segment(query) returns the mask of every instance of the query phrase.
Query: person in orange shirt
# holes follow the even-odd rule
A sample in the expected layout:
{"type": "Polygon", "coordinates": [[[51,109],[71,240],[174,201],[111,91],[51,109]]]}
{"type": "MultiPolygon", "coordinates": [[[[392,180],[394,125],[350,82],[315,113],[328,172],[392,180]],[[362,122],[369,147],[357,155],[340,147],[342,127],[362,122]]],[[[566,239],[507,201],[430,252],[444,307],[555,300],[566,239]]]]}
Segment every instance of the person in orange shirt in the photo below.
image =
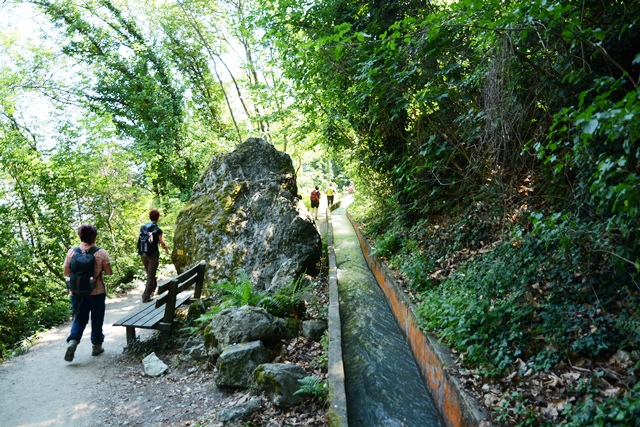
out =
{"type": "MultiPolygon", "coordinates": [[[[112,275],[112,270],[108,253],[100,247],[94,254],[94,276],[96,283],[95,287],[88,296],[79,297],[71,296],[74,315],[71,331],[67,339],[67,348],[64,359],[69,362],[73,360],[76,349],[81,340],[85,328],[91,318],[91,331],[92,355],[97,356],[104,352],[102,345],[104,340],[103,327],[106,305],[106,288],[102,275],[112,275]]],[[[95,227],[91,225],[82,225],[77,229],[81,242],[78,249],[85,254],[95,247],[96,238],[98,233],[95,227]]],[[[70,262],[76,253],[75,248],[70,248],[66,255],[63,267],[64,275],[68,279],[71,274],[70,262]]]]}

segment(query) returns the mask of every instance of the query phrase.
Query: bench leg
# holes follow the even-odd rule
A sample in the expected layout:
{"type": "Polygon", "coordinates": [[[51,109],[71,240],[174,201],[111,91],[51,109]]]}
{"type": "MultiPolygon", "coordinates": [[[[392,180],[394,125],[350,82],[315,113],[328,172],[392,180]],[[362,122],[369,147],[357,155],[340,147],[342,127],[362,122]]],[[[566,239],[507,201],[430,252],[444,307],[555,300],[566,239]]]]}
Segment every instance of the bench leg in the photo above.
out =
{"type": "Polygon", "coordinates": [[[171,335],[171,330],[167,330],[169,331],[160,331],[160,344],[162,345],[166,344],[169,339],[171,335]]]}
{"type": "Polygon", "coordinates": [[[136,334],[135,329],[134,327],[126,327],[126,333],[127,341],[127,345],[129,345],[134,342],[135,342],[136,338],[136,334]]]}

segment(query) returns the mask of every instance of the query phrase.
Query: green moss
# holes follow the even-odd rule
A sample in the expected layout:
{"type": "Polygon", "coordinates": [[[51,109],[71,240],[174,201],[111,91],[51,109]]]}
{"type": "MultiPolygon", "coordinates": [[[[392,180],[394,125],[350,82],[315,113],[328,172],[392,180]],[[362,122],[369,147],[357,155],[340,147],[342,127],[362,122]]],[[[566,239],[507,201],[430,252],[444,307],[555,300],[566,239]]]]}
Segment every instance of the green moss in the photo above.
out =
{"type": "Polygon", "coordinates": [[[295,335],[297,335],[299,331],[301,321],[295,318],[285,318],[285,327],[295,335]]]}
{"type": "Polygon", "coordinates": [[[208,348],[213,348],[218,346],[218,341],[213,332],[211,325],[207,325],[204,330],[203,334],[205,347],[208,348]]]}
{"type": "Polygon", "coordinates": [[[341,418],[338,414],[333,411],[329,410],[327,415],[328,421],[328,426],[331,427],[340,427],[341,425],[341,418]]]}
{"type": "Polygon", "coordinates": [[[279,383],[275,379],[275,377],[272,373],[266,372],[264,365],[259,365],[254,371],[253,376],[253,380],[255,385],[257,389],[278,395],[281,394],[281,388],[279,383]]]}

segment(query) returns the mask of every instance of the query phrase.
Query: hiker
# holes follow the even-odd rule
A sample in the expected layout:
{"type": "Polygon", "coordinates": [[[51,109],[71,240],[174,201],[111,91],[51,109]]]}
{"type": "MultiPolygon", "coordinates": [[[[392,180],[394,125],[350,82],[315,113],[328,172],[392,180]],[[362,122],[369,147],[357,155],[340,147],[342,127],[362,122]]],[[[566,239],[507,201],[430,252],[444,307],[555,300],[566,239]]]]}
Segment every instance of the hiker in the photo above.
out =
{"type": "Polygon", "coordinates": [[[79,246],[71,249],[67,252],[63,266],[63,270],[71,300],[74,313],[71,331],[67,339],[67,347],[64,358],[68,362],[72,361],[78,344],[81,340],[84,330],[91,316],[91,333],[92,355],[97,356],[104,352],[102,345],[104,340],[103,329],[106,303],[106,289],[102,275],[112,275],[112,270],[108,253],[104,249],[95,247],[97,229],[91,225],[81,225],[78,229],[78,235],[81,241],[79,246]],[[72,271],[72,266],[76,269],[77,262],[72,263],[73,258],[79,259],[88,254],[93,254],[93,271],[91,281],[92,290],[88,291],[88,295],[84,296],[73,295],[71,283],[71,277],[77,275],[76,270],[72,271]]]}
{"type": "Polygon", "coordinates": [[[318,210],[320,199],[321,194],[318,186],[315,186],[315,189],[311,192],[310,196],[311,210],[312,217],[313,215],[316,220],[318,217],[318,210]],[[315,211],[315,216],[314,214],[315,211]]]}
{"type": "Polygon", "coordinates": [[[157,280],[156,276],[159,263],[160,254],[158,248],[159,243],[168,255],[169,251],[164,239],[162,230],[158,227],[157,223],[160,217],[160,212],[154,209],[149,212],[149,217],[150,221],[141,227],[138,242],[138,250],[147,275],[145,290],[142,295],[142,302],[145,303],[150,301],[157,287],[157,280]]]}
{"type": "Polygon", "coordinates": [[[328,206],[330,207],[334,202],[334,191],[333,184],[330,184],[326,192],[328,206]]]}

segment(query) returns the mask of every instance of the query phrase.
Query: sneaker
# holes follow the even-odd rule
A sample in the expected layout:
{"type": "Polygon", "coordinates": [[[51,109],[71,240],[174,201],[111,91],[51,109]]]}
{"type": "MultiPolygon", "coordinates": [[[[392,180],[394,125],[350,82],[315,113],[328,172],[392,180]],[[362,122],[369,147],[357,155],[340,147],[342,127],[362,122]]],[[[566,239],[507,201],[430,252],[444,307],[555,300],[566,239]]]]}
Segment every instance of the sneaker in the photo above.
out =
{"type": "Polygon", "coordinates": [[[145,303],[147,303],[151,301],[151,299],[152,298],[148,297],[143,296],[142,298],[142,302],[145,303]]]}
{"type": "Polygon", "coordinates": [[[93,345],[92,350],[92,356],[96,356],[102,354],[104,351],[104,347],[103,349],[102,345],[93,345]]]}
{"type": "Polygon", "coordinates": [[[64,360],[70,362],[74,359],[74,355],[78,344],[78,341],[74,340],[70,340],[68,343],[67,349],[64,358],[64,360]]]}

